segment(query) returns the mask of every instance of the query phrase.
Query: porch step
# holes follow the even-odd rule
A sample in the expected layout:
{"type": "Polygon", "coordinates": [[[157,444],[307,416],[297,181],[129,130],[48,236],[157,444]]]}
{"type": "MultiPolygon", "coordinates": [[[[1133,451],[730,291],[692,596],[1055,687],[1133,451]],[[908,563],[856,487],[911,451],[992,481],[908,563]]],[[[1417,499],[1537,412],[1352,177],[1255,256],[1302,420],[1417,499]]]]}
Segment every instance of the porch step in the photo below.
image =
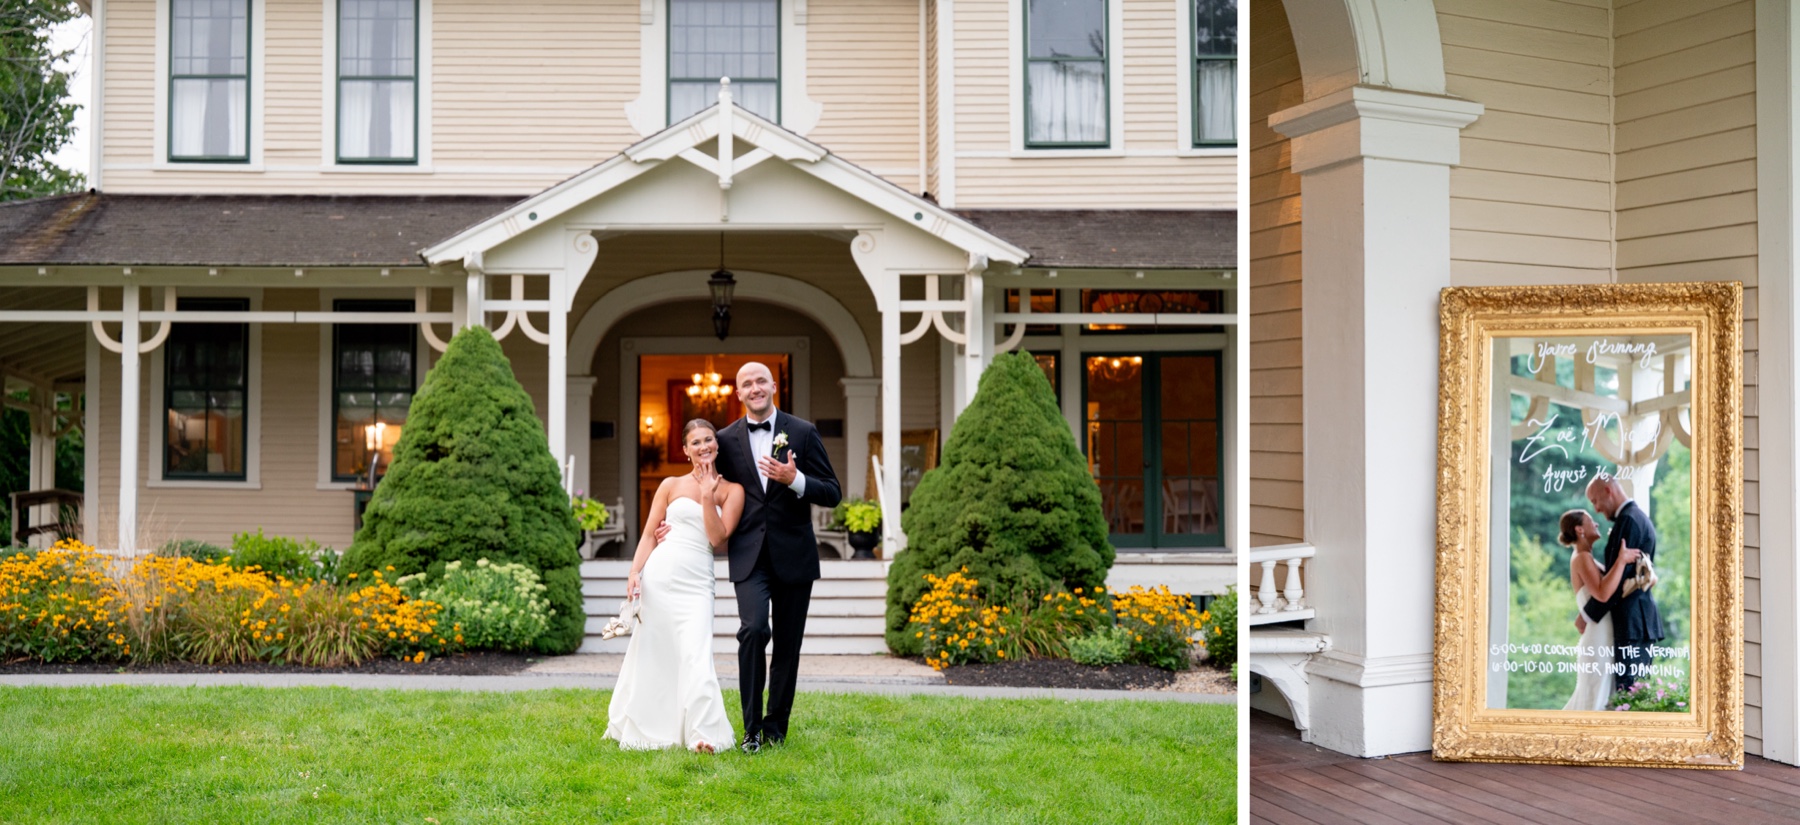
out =
{"type": "MultiPolygon", "coordinates": [[[[802,651],[807,654],[878,654],[887,652],[884,638],[888,561],[821,560],[822,578],[814,583],[802,651]]],[[[598,635],[607,620],[617,612],[623,600],[630,562],[625,560],[598,560],[581,563],[583,603],[587,614],[586,635],[579,652],[620,653],[628,647],[629,637],[602,641],[598,635]]],[[[714,653],[737,653],[738,607],[727,560],[715,560],[714,653]]]]}

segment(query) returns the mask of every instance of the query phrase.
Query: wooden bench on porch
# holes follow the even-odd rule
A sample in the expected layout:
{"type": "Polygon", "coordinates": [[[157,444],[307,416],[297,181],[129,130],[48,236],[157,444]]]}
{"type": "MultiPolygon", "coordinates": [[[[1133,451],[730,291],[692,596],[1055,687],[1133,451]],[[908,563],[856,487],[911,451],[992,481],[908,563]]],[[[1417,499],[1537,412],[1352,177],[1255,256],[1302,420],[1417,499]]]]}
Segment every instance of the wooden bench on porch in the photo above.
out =
{"type": "Polygon", "coordinates": [[[60,489],[15,492],[10,495],[11,543],[17,546],[26,546],[32,537],[45,534],[61,536],[78,536],[80,532],[79,515],[83,501],[83,493],[60,489]],[[54,506],[54,521],[43,524],[32,524],[32,514],[35,509],[44,506],[54,506]]]}

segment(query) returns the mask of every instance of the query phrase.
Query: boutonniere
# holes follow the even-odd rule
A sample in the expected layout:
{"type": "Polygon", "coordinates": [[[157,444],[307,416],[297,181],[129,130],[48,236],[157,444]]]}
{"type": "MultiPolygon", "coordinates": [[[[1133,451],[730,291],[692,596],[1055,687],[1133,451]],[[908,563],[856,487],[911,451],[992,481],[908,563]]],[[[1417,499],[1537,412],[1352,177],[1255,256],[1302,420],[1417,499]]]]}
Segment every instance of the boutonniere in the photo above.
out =
{"type": "Polygon", "coordinates": [[[778,456],[788,445],[788,434],[784,431],[778,433],[772,443],[771,456],[778,456]]]}

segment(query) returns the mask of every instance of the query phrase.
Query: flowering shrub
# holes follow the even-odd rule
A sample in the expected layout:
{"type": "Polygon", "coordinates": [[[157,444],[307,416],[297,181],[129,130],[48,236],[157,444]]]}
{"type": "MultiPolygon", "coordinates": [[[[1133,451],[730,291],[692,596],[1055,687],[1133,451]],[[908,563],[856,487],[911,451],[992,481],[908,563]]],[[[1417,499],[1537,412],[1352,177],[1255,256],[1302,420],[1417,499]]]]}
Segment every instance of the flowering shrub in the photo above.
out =
{"type": "Polygon", "coordinates": [[[1191,662],[1191,649],[1200,642],[1198,637],[1203,623],[1202,615],[1188,596],[1171,593],[1165,585],[1149,590],[1135,585],[1127,592],[1114,595],[1112,605],[1119,626],[1132,634],[1131,661],[1170,670],[1185,670],[1191,662]]]}
{"type": "Polygon", "coordinates": [[[1609,701],[1607,707],[1616,711],[1661,712],[1681,713],[1689,711],[1689,686],[1680,680],[1666,680],[1660,677],[1654,677],[1648,681],[1638,680],[1629,688],[1615,692],[1609,701]]]}
{"type": "Polygon", "coordinates": [[[1201,627],[1211,617],[1195,609],[1189,597],[1172,593],[1165,585],[1149,590],[1135,586],[1125,593],[1109,593],[1105,587],[1048,593],[1017,608],[990,603],[982,594],[980,583],[964,569],[942,576],[926,574],[928,588],[911,610],[907,630],[931,666],[940,669],[951,665],[1028,658],[1071,658],[1084,664],[1138,663],[1176,671],[1189,667],[1193,647],[1201,643],[1201,627]]]}
{"type": "Polygon", "coordinates": [[[0,656],[21,654],[46,661],[130,659],[139,662],[178,660],[215,664],[260,661],[330,667],[357,663],[385,654],[421,661],[431,653],[451,649],[459,642],[452,627],[449,640],[438,631],[439,604],[406,597],[378,571],[363,586],[347,589],[323,582],[297,581],[256,570],[199,562],[184,556],[153,555],[138,560],[118,581],[106,576],[107,559],[79,541],[63,541],[50,550],[0,559],[0,656]]]}
{"type": "Polygon", "coordinates": [[[512,650],[525,650],[547,629],[552,612],[544,595],[545,587],[531,568],[519,563],[494,564],[484,557],[466,568],[460,560],[445,564],[443,577],[435,583],[428,583],[424,572],[398,579],[402,591],[414,597],[443,605],[445,619],[460,627],[460,638],[467,647],[512,650]]]}
{"type": "Polygon", "coordinates": [[[1010,608],[986,604],[978,593],[978,582],[967,576],[966,569],[943,576],[926,575],[930,587],[913,606],[908,627],[920,641],[927,663],[939,671],[950,665],[1020,658],[1021,651],[1010,608]]]}
{"type": "Polygon", "coordinates": [[[23,656],[49,662],[78,660],[93,655],[114,659],[129,652],[128,640],[120,628],[116,612],[118,597],[106,576],[100,555],[78,542],[66,539],[43,551],[13,553],[0,558],[0,660],[23,656]]]}

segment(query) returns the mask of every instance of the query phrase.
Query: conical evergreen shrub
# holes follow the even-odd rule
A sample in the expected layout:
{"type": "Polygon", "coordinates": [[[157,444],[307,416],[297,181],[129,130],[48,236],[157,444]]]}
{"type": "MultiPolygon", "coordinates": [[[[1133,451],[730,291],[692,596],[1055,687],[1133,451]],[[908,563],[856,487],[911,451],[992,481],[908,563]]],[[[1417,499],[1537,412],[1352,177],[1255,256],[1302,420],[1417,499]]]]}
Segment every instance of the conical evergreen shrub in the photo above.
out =
{"type": "Polygon", "coordinates": [[[909,547],[896,556],[889,575],[886,639],[890,648],[899,655],[917,655],[920,642],[904,632],[912,605],[928,590],[925,574],[943,575],[966,566],[988,598],[1011,602],[1066,588],[1101,586],[1114,559],[1099,492],[1047,380],[1029,352],[998,355],[982,376],[976,396],[952,427],[939,468],[924,474],[902,519],[909,547]]]}
{"type": "Polygon", "coordinates": [[[539,572],[554,616],[535,648],[546,653],[571,653],[582,641],[585,622],[576,551],[578,530],[557,462],[550,454],[545,429],[497,342],[485,327],[468,327],[457,333],[414,397],[392,463],[365,510],[363,525],[342,560],[346,572],[382,571],[389,579],[425,571],[436,581],[449,561],[522,562],[539,572]]]}

